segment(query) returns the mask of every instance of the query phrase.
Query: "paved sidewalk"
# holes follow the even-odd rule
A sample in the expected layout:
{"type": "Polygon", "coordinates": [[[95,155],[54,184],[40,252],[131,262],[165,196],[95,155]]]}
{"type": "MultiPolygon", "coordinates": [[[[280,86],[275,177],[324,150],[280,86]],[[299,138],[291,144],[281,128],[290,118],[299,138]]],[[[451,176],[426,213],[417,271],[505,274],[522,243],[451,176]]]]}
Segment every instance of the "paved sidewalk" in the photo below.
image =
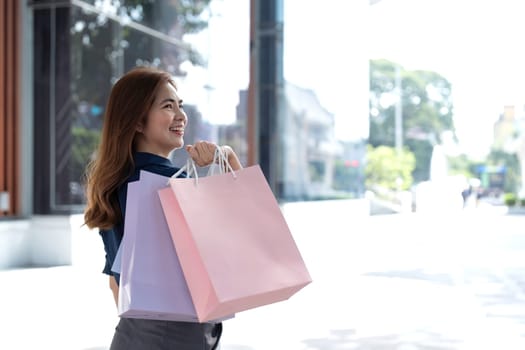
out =
{"type": "MultiPolygon", "coordinates": [[[[375,217],[357,215],[342,203],[324,203],[320,205],[299,204],[283,208],[314,281],[287,301],[240,313],[232,320],[226,321],[221,350],[339,350],[343,349],[392,350],[525,350],[525,299],[521,285],[509,282],[511,275],[498,273],[498,265],[518,263],[523,250],[497,252],[490,236],[480,235],[479,227],[494,230],[501,214],[447,218],[421,217],[412,214],[375,217]],[[472,272],[470,264],[480,270],[472,272]]],[[[0,271],[0,350],[107,350],[118,318],[105,276],[101,274],[102,250],[97,234],[78,232],[74,238],[75,263],[71,266],[0,271]]],[[[525,216],[513,216],[509,227],[523,227],[525,216]]],[[[513,270],[518,274],[525,270],[525,263],[513,270]]]]}
{"type": "MultiPolygon", "coordinates": [[[[525,337],[516,337],[524,331],[511,322],[491,318],[466,289],[439,283],[381,276],[353,276],[344,280],[335,278],[336,270],[331,277],[319,275],[318,271],[315,275],[315,283],[287,301],[238,314],[235,319],[226,321],[221,350],[318,350],[347,349],[408,350],[424,349],[429,350],[520,350],[525,348],[525,337]]],[[[0,272],[1,285],[18,286],[17,291],[1,292],[0,350],[107,350],[117,320],[113,304],[103,282],[90,272],[72,267],[56,267],[54,268],[0,272]]],[[[521,303],[521,315],[525,313],[525,303],[521,303]]]]}

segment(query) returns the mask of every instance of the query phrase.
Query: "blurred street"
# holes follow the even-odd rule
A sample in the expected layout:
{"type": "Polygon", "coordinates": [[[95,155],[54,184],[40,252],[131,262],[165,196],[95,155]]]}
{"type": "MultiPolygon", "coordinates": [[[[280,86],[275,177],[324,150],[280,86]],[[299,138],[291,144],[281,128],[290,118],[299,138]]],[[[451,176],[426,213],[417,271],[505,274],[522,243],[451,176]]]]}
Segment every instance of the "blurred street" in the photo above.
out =
{"type": "MultiPolygon", "coordinates": [[[[503,208],[487,206],[453,213],[399,214],[371,216],[357,213],[350,207],[334,202],[286,204],[283,209],[314,281],[287,301],[240,313],[233,319],[225,322],[221,350],[328,350],[351,349],[382,350],[525,350],[525,215],[508,215],[503,208]]],[[[108,348],[117,318],[106,277],[102,275],[103,249],[98,235],[80,230],[74,236],[74,252],[76,259],[72,266],[0,271],[0,350],[34,349],[39,350],[102,350],[108,348]]]]}

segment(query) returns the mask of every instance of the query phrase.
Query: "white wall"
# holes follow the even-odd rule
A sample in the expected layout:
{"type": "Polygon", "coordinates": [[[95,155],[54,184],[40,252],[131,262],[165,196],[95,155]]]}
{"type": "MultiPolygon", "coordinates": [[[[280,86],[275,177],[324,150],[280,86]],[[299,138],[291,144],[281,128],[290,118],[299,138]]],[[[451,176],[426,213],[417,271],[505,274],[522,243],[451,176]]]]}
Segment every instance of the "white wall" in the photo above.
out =
{"type": "Polygon", "coordinates": [[[34,267],[47,266],[68,265],[72,263],[72,227],[69,216],[35,216],[29,219],[4,221],[0,225],[0,269],[23,267],[34,267]]]}

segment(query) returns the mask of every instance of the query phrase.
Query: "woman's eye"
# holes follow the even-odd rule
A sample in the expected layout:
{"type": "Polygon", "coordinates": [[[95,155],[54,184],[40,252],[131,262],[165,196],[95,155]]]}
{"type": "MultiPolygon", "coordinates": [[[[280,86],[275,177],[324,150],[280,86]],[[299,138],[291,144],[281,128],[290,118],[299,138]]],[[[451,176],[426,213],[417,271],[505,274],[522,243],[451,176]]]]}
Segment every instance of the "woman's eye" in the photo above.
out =
{"type": "Polygon", "coordinates": [[[184,106],[183,105],[179,105],[179,109],[184,109],[184,106]]]}
{"type": "Polygon", "coordinates": [[[173,109],[173,105],[172,104],[168,104],[164,106],[164,108],[173,109]]]}

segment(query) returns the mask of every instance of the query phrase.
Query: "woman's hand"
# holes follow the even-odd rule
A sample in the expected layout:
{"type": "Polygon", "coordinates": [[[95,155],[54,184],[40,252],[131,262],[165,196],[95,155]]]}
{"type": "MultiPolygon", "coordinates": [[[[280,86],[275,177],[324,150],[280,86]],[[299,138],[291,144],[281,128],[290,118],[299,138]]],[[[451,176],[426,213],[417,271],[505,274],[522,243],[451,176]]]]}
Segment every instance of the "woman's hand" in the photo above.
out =
{"type": "Polygon", "coordinates": [[[213,143],[205,141],[200,141],[192,145],[187,145],[186,149],[189,155],[198,166],[202,167],[210,165],[213,161],[215,152],[217,145],[213,143]]]}
{"type": "MultiPolygon", "coordinates": [[[[198,166],[202,167],[210,165],[213,162],[214,158],[215,151],[218,146],[211,142],[204,141],[200,141],[192,145],[187,145],[186,149],[189,155],[198,166]]],[[[221,149],[226,156],[230,165],[234,171],[243,168],[237,156],[231,147],[226,145],[221,147],[221,149]]]]}

